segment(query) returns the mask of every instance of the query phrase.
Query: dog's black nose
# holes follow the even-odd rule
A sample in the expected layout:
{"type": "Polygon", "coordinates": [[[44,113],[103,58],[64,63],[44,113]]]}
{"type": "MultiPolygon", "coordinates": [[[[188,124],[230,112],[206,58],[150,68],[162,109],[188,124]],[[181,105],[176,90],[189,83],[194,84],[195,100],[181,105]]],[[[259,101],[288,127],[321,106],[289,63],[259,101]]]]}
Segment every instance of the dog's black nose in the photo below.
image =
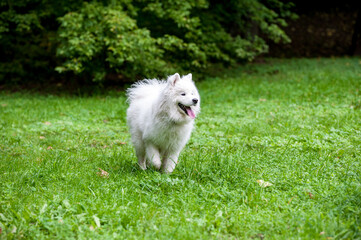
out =
{"type": "Polygon", "coordinates": [[[192,103],[197,104],[198,100],[198,99],[195,98],[191,100],[194,102],[192,103]]]}

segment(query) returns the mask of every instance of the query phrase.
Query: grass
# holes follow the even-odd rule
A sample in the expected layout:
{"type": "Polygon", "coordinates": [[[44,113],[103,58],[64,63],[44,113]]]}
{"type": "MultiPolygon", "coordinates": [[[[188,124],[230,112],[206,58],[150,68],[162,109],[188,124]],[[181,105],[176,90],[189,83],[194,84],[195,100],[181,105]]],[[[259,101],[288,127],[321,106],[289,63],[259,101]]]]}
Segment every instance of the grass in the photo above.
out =
{"type": "Polygon", "coordinates": [[[223,77],[207,79],[197,84],[202,98],[202,110],[190,141],[181,154],[179,164],[173,174],[165,175],[153,170],[142,171],[137,166],[125,120],[126,105],[124,92],[88,97],[63,96],[0,92],[0,239],[237,239],[361,239],[361,93],[361,60],[357,58],[340,59],[284,60],[268,59],[267,63],[249,65],[228,71],[223,77]],[[256,180],[268,181],[273,186],[263,187],[256,180]],[[101,176],[99,167],[109,173],[108,177],[101,176]]]}

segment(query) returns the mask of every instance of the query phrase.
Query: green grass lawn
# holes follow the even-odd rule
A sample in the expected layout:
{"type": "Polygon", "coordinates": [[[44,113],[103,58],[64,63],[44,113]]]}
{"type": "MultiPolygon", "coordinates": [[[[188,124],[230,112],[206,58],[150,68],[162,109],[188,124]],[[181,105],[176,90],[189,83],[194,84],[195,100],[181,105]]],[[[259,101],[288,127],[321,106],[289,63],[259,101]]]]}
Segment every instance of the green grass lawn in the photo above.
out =
{"type": "Polygon", "coordinates": [[[221,239],[361,239],[361,58],[343,58],[345,59],[280,60],[269,59],[266,63],[254,64],[228,71],[223,77],[213,78],[197,83],[202,99],[202,112],[196,120],[196,127],[190,141],[180,155],[180,161],[173,174],[168,175],[152,170],[139,170],[125,121],[127,105],[124,92],[88,97],[0,92],[0,239],[221,239]],[[257,179],[273,184],[267,187],[261,186],[257,179]],[[100,168],[109,173],[108,177],[98,174],[100,168]]]}

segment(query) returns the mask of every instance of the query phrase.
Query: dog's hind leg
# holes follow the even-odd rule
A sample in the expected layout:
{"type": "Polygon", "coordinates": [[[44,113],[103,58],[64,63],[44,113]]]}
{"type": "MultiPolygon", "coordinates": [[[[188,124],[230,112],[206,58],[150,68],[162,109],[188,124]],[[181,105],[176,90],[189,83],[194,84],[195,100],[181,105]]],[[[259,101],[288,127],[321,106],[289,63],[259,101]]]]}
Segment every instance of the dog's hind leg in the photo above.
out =
{"type": "Polygon", "coordinates": [[[147,169],[146,159],[145,156],[145,152],[144,145],[143,141],[139,141],[133,141],[133,143],[138,160],[138,164],[141,169],[143,170],[147,169]]]}
{"type": "Polygon", "coordinates": [[[159,150],[154,146],[151,144],[147,144],[146,147],[146,157],[150,164],[151,164],[158,170],[159,170],[161,166],[161,162],[159,150]]]}
{"type": "Polygon", "coordinates": [[[146,170],[146,164],[145,151],[143,146],[135,146],[136,151],[136,155],[138,159],[138,163],[139,167],[143,170],[146,170]]]}
{"type": "Polygon", "coordinates": [[[137,158],[138,160],[138,164],[141,169],[144,170],[147,168],[146,165],[145,151],[144,142],[141,138],[141,133],[136,131],[132,131],[132,142],[134,146],[136,153],[137,158]]]}

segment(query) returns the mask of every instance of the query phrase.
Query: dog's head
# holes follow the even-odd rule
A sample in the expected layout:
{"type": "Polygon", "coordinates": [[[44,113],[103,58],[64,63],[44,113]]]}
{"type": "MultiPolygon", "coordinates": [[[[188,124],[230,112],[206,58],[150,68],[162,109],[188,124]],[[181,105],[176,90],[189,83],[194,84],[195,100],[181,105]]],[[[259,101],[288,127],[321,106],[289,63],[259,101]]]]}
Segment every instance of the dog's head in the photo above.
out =
{"type": "Polygon", "coordinates": [[[192,74],[189,74],[182,77],[177,73],[173,75],[168,77],[168,87],[170,90],[168,97],[172,99],[172,103],[176,106],[173,106],[176,108],[180,118],[184,120],[193,120],[197,115],[200,111],[200,97],[197,89],[192,79],[192,74]]]}

